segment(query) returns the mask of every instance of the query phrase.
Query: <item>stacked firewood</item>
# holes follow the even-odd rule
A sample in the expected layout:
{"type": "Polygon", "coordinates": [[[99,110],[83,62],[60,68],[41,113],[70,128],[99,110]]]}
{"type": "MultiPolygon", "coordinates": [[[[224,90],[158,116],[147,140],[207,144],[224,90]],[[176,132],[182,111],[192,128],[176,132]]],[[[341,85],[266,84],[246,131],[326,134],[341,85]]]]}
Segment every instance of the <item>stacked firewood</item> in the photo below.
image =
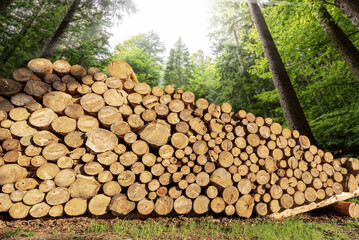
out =
{"type": "Polygon", "coordinates": [[[291,131],[268,118],[257,117],[243,110],[234,113],[230,104],[224,102],[221,107],[202,98],[196,100],[194,93],[170,86],[152,88],[145,83],[139,83],[133,70],[126,62],[114,61],[107,67],[111,78],[94,66],[87,70],[79,65],[71,65],[62,59],[52,62],[40,58],[29,61],[28,68],[17,69],[13,74],[14,80],[0,78],[0,144],[0,187],[0,212],[8,212],[12,218],[19,219],[29,216],[36,218],[47,216],[56,217],[63,215],[78,216],[88,212],[94,215],[103,215],[107,213],[124,216],[135,210],[141,215],[198,214],[218,214],[235,215],[248,218],[254,212],[259,215],[265,215],[323,200],[346,191],[354,192],[358,187],[359,160],[351,158],[334,159],[332,153],[322,151],[310,143],[309,139],[295,130],[291,131]]]}

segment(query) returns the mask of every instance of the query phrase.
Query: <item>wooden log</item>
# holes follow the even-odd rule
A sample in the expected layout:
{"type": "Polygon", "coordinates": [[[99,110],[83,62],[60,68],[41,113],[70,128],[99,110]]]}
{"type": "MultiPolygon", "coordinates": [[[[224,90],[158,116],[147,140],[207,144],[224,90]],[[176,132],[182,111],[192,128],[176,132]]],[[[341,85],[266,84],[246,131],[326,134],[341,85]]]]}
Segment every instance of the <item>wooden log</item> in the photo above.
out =
{"type": "Polygon", "coordinates": [[[42,181],[39,185],[39,190],[45,193],[49,192],[50,191],[56,187],[55,182],[52,180],[46,180],[42,181]]]}
{"type": "Polygon", "coordinates": [[[51,92],[51,85],[41,81],[37,81],[29,80],[31,81],[27,81],[25,86],[24,88],[24,92],[27,93],[27,94],[41,99],[46,93],[51,92]]]}
{"type": "Polygon", "coordinates": [[[46,194],[46,201],[48,204],[53,206],[63,204],[67,202],[70,198],[70,193],[68,189],[66,188],[60,187],[58,187],[53,189],[46,194]]]}
{"type": "Polygon", "coordinates": [[[14,164],[7,164],[0,167],[0,185],[2,185],[10,183],[15,183],[19,180],[24,178],[27,176],[28,172],[25,168],[18,166],[20,165],[14,164]]]}
{"type": "Polygon", "coordinates": [[[268,211],[268,205],[266,203],[260,202],[256,204],[254,210],[255,208],[255,211],[258,215],[263,216],[267,215],[268,211]]]}
{"type": "Polygon", "coordinates": [[[28,205],[34,205],[38,203],[42,202],[45,196],[45,194],[38,189],[33,189],[31,190],[26,192],[24,196],[23,197],[23,202],[28,205]]]}
{"type": "Polygon", "coordinates": [[[162,196],[164,197],[160,197],[156,200],[154,209],[157,214],[161,216],[164,216],[169,214],[173,209],[174,205],[174,201],[171,197],[167,196],[162,196]]]}
{"type": "Polygon", "coordinates": [[[145,199],[143,199],[137,203],[137,210],[140,214],[145,216],[151,214],[153,211],[155,206],[153,201],[143,198],[145,199]]]}
{"type": "Polygon", "coordinates": [[[237,187],[238,189],[241,194],[244,195],[249,194],[252,189],[252,184],[250,180],[248,179],[242,179],[238,182],[237,187]]]}
{"type": "Polygon", "coordinates": [[[97,216],[103,215],[107,213],[107,208],[110,203],[111,199],[111,197],[109,197],[103,194],[99,194],[94,197],[89,201],[88,208],[90,213],[97,216]]]}
{"type": "Polygon", "coordinates": [[[140,136],[141,139],[145,141],[151,146],[157,148],[158,148],[164,145],[168,142],[168,138],[170,137],[171,133],[171,128],[169,124],[168,124],[163,120],[155,120],[143,128],[143,130],[139,132],[140,136]]]}
{"type": "Polygon", "coordinates": [[[30,209],[30,206],[28,206],[22,203],[23,202],[19,202],[12,205],[11,206],[9,210],[9,214],[12,218],[17,219],[21,219],[25,218],[28,214],[30,209]]]}
{"type": "Polygon", "coordinates": [[[13,122],[15,123],[11,125],[10,130],[11,134],[17,137],[22,137],[32,135],[36,133],[37,131],[36,129],[30,126],[27,122],[28,121],[20,121],[18,122],[13,122]]]}
{"type": "Polygon", "coordinates": [[[237,188],[233,186],[229,186],[223,190],[222,195],[223,200],[227,203],[225,204],[235,204],[237,201],[239,197],[239,192],[237,188]]]}
{"type": "Polygon", "coordinates": [[[192,183],[190,184],[186,187],[186,191],[185,192],[186,196],[192,199],[194,199],[198,197],[200,195],[201,191],[201,187],[196,183],[192,183]]]}
{"type": "Polygon", "coordinates": [[[207,196],[201,195],[200,194],[193,202],[193,211],[197,214],[204,214],[208,212],[209,210],[210,201],[207,196]]]}
{"type": "Polygon", "coordinates": [[[119,183],[115,181],[109,181],[104,184],[102,188],[104,193],[105,194],[111,197],[116,195],[120,193],[122,189],[119,183]]]}
{"type": "Polygon", "coordinates": [[[78,175],[76,180],[69,188],[70,193],[72,198],[76,198],[89,199],[95,196],[99,190],[100,189],[100,185],[93,177],[89,177],[81,176],[78,175]]]}
{"type": "MultiPolygon", "coordinates": [[[[11,202],[18,202],[22,201],[23,197],[25,193],[24,191],[20,190],[15,190],[10,194],[10,198],[11,202]]],[[[7,198],[6,195],[4,195],[0,194],[0,197],[3,201],[1,201],[2,203],[0,207],[0,213],[3,209],[7,209],[6,212],[8,209],[8,207],[10,207],[8,200],[7,201],[6,199],[6,203],[2,202],[4,201],[3,199],[4,196],[7,199],[7,198]]]]}
{"type": "Polygon", "coordinates": [[[64,208],[64,212],[69,216],[78,216],[82,215],[86,212],[87,208],[87,202],[85,199],[77,198],[72,198],[65,204],[64,208]]]}
{"type": "Polygon", "coordinates": [[[208,130],[207,129],[206,125],[204,123],[201,119],[197,117],[198,118],[194,118],[189,121],[189,124],[192,130],[201,135],[202,135],[206,134],[208,130]]]}
{"type": "Polygon", "coordinates": [[[26,68],[19,68],[15,70],[12,75],[15,80],[19,82],[25,82],[33,79],[34,78],[34,74],[30,69],[26,68]]]}
{"type": "Polygon", "coordinates": [[[254,198],[250,195],[242,195],[244,196],[240,197],[238,201],[236,202],[235,207],[237,215],[241,217],[249,218],[252,214],[254,206],[254,198]]]}
{"type": "Polygon", "coordinates": [[[105,102],[103,97],[94,93],[89,93],[87,94],[82,96],[80,100],[80,103],[84,110],[89,113],[97,113],[101,108],[105,106],[105,102]]]}
{"type": "Polygon", "coordinates": [[[187,136],[185,134],[181,133],[174,133],[173,135],[172,133],[171,142],[172,146],[176,147],[174,148],[177,149],[183,149],[188,146],[189,140],[187,136]]]}
{"type": "Polygon", "coordinates": [[[137,202],[140,201],[145,198],[148,192],[147,191],[145,187],[145,184],[135,183],[134,183],[130,185],[127,191],[127,195],[129,200],[137,202]]]}
{"type": "Polygon", "coordinates": [[[352,218],[357,218],[358,216],[358,209],[356,204],[352,202],[339,201],[325,208],[327,209],[338,214],[348,216],[352,218]]]}
{"type": "Polygon", "coordinates": [[[118,180],[119,184],[123,187],[128,187],[133,183],[135,182],[136,178],[135,174],[131,171],[129,170],[128,170],[121,172],[118,176],[118,180]]]}
{"type": "Polygon", "coordinates": [[[107,67],[107,69],[109,73],[112,77],[117,77],[121,79],[122,80],[126,81],[130,79],[134,80],[137,84],[138,82],[138,81],[132,69],[129,64],[123,61],[117,60],[119,61],[114,61],[110,63],[107,67]]]}
{"type": "Polygon", "coordinates": [[[15,184],[16,189],[23,191],[27,191],[35,188],[38,184],[38,182],[33,178],[23,178],[25,179],[18,180],[15,184]]]}
{"type": "Polygon", "coordinates": [[[215,170],[214,171],[211,175],[210,180],[212,184],[213,184],[220,189],[224,189],[229,186],[233,185],[233,183],[231,175],[226,169],[222,168],[219,168],[215,170]]]}
{"type": "Polygon", "coordinates": [[[116,77],[110,77],[105,80],[105,82],[108,88],[113,89],[115,89],[122,90],[123,86],[123,84],[121,80],[122,79],[120,79],[116,77]]]}
{"type": "Polygon", "coordinates": [[[97,153],[99,153],[113,150],[116,145],[118,144],[118,140],[117,136],[113,133],[107,130],[103,129],[94,129],[86,133],[87,138],[86,142],[86,146],[93,151],[97,153]]]}
{"type": "Polygon", "coordinates": [[[327,206],[339,201],[343,201],[354,197],[359,196],[359,189],[358,189],[352,193],[346,192],[341,193],[341,194],[330,197],[322,201],[318,202],[313,202],[306,205],[297,207],[290,209],[288,209],[278,213],[268,215],[268,217],[275,219],[281,219],[292,216],[302,213],[310,211],[318,208],[327,206]]]}
{"type": "Polygon", "coordinates": [[[42,203],[38,203],[31,207],[31,209],[29,211],[30,216],[31,216],[35,218],[40,218],[45,216],[49,213],[50,207],[49,205],[44,202],[40,202],[42,203]]]}
{"type": "Polygon", "coordinates": [[[9,194],[1,193],[0,194],[0,212],[7,212],[13,204],[9,194]]]}

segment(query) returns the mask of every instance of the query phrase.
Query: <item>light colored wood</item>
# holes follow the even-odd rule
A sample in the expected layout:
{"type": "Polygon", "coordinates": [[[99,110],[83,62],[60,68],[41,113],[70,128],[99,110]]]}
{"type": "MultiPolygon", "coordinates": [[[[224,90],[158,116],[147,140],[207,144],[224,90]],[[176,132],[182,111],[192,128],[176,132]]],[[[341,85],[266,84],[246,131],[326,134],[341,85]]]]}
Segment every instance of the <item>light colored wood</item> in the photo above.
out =
{"type": "Polygon", "coordinates": [[[30,206],[28,206],[22,203],[23,202],[19,202],[12,205],[11,206],[9,210],[9,214],[12,218],[17,219],[21,219],[25,218],[28,214],[30,209],[30,206]]]}
{"type": "Polygon", "coordinates": [[[69,188],[70,193],[72,198],[76,198],[89,199],[95,196],[99,190],[100,189],[100,185],[93,177],[81,176],[78,175],[76,180],[69,188]]]}
{"type": "Polygon", "coordinates": [[[88,208],[90,213],[97,216],[103,215],[107,213],[107,208],[110,203],[111,199],[111,198],[103,194],[99,194],[94,197],[89,201],[88,208]]]}
{"type": "Polygon", "coordinates": [[[50,209],[48,214],[52,217],[58,217],[62,215],[63,213],[63,205],[55,205],[57,206],[52,206],[50,209]]]}
{"type": "Polygon", "coordinates": [[[173,209],[174,205],[174,201],[171,197],[167,196],[162,196],[164,197],[160,197],[156,200],[154,209],[157,214],[161,216],[164,216],[170,213],[173,209]]]}
{"type": "Polygon", "coordinates": [[[145,199],[145,198],[143,199],[137,203],[137,210],[140,214],[145,216],[151,214],[153,212],[154,208],[154,202],[151,200],[145,199]]]}
{"type": "Polygon", "coordinates": [[[179,196],[174,202],[174,209],[176,213],[181,214],[188,214],[192,209],[192,200],[184,196],[179,196]]]}
{"type": "Polygon", "coordinates": [[[352,193],[346,192],[341,193],[341,194],[330,197],[322,201],[318,202],[313,202],[306,205],[297,207],[290,209],[288,209],[278,213],[268,215],[268,217],[275,219],[281,219],[292,216],[302,213],[310,211],[314,209],[324,207],[332,204],[339,201],[343,201],[354,197],[359,196],[359,189],[358,189],[352,193]]]}
{"type": "Polygon", "coordinates": [[[193,202],[193,211],[197,214],[204,214],[208,212],[209,210],[210,201],[207,196],[201,195],[200,194],[193,202]]]}
{"type": "Polygon", "coordinates": [[[77,198],[72,198],[66,203],[64,207],[64,211],[67,215],[72,216],[77,216],[82,215],[86,212],[87,208],[87,202],[85,199],[77,198]]]}
{"type": "Polygon", "coordinates": [[[171,128],[169,124],[168,124],[163,120],[158,119],[150,123],[149,125],[145,126],[143,130],[139,133],[141,139],[147,142],[150,146],[158,148],[166,144],[171,134],[171,128]]]}
{"type": "Polygon", "coordinates": [[[218,187],[220,189],[225,189],[225,188],[230,186],[234,184],[233,183],[231,175],[226,169],[222,168],[217,168],[211,175],[210,179],[211,183],[218,187]]]}

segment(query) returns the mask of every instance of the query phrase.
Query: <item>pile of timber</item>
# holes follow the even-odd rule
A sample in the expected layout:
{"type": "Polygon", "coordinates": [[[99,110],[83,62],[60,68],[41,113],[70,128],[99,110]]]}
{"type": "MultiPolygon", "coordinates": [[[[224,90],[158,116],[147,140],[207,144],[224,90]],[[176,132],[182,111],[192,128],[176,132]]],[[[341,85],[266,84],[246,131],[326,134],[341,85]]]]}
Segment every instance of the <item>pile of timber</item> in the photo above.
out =
{"type": "Polygon", "coordinates": [[[359,160],[352,158],[334,159],[332,154],[319,149],[310,143],[309,139],[295,130],[291,131],[268,118],[257,117],[243,110],[234,113],[230,104],[224,103],[219,106],[202,98],[196,99],[193,93],[168,85],[164,89],[138,82],[135,73],[127,63],[120,61],[112,62],[107,68],[111,78],[94,66],[86,70],[80,65],[71,65],[62,59],[52,63],[46,59],[38,58],[30,61],[27,68],[17,69],[13,74],[13,79],[0,79],[0,144],[0,212],[8,213],[13,219],[22,219],[29,215],[34,218],[47,216],[56,217],[64,215],[78,216],[89,212],[94,215],[112,214],[122,216],[136,211],[142,215],[197,214],[224,214],[249,218],[254,213],[262,216],[273,214],[324,201],[339,195],[344,191],[357,193],[359,174],[359,160]]]}

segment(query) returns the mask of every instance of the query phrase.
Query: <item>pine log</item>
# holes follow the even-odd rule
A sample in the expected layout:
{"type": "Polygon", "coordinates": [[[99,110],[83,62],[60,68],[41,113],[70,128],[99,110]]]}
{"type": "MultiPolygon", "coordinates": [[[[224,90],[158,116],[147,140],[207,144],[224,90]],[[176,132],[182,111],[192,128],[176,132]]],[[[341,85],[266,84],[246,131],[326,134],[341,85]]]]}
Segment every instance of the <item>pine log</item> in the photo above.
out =
{"type": "Polygon", "coordinates": [[[297,207],[290,209],[285,210],[281,212],[268,215],[268,217],[275,219],[281,219],[292,216],[302,213],[310,211],[314,209],[324,207],[340,201],[343,201],[354,197],[359,196],[359,189],[358,189],[352,193],[348,192],[344,192],[338,195],[333,196],[319,202],[313,202],[307,205],[297,207]]]}

